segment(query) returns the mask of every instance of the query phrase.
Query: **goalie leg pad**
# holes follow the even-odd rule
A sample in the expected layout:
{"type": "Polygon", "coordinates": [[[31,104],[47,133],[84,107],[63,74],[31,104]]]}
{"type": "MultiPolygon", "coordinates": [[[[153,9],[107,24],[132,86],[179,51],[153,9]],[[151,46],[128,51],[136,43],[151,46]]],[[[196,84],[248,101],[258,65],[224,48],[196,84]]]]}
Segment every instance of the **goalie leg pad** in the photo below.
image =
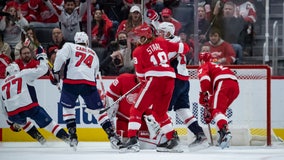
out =
{"type": "Polygon", "coordinates": [[[144,115],[144,119],[146,123],[148,130],[150,134],[150,139],[152,139],[157,136],[160,131],[160,127],[158,123],[156,121],[152,115],[144,115]]]}

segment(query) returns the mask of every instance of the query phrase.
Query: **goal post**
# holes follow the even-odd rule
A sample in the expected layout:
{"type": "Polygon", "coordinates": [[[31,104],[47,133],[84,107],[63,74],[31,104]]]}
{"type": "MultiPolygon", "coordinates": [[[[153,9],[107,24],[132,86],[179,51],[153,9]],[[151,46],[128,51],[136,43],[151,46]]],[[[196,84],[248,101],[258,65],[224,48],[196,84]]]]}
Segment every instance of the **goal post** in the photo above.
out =
{"type": "MultiPolygon", "coordinates": [[[[227,112],[229,127],[231,131],[233,136],[232,143],[240,144],[253,145],[251,141],[256,141],[260,140],[264,142],[267,146],[271,146],[272,137],[271,118],[271,68],[267,65],[233,65],[229,66],[225,66],[233,70],[236,75],[237,76],[240,88],[240,93],[237,99],[232,103],[227,112]],[[243,143],[240,141],[247,141],[243,143]]],[[[189,95],[191,110],[206,133],[208,131],[208,127],[203,118],[204,108],[198,103],[199,98],[200,86],[199,81],[197,75],[197,70],[198,66],[189,66],[188,70],[190,77],[190,90],[189,95]]],[[[178,118],[178,116],[173,113],[169,115],[171,115],[175,121],[174,123],[177,130],[181,138],[186,137],[192,138],[191,134],[178,118]]],[[[211,131],[215,140],[217,135],[216,125],[213,120],[210,125],[211,125],[211,131]]]]}

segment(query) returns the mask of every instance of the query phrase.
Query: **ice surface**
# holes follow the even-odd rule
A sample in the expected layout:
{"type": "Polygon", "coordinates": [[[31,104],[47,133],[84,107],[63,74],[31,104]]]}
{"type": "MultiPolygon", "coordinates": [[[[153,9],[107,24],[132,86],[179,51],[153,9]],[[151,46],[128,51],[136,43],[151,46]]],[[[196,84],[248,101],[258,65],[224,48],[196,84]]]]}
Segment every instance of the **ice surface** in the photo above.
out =
{"type": "Polygon", "coordinates": [[[0,145],[0,159],[3,160],[73,160],[71,159],[78,160],[135,160],[265,160],[284,160],[284,144],[273,145],[269,147],[265,146],[232,146],[223,150],[218,147],[213,146],[202,150],[190,149],[187,146],[183,146],[184,153],[165,153],[157,152],[154,150],[142,150],[137,153],[119,153],[119,151],[111,149],[109,143],[105,142],[79,142],[78,148],[76,152],[66,144],[62,142],[47,142],[46,146],[42,146],[36,142],[16,142],[18,143],[10,142],[2,142],[0,145]]]}

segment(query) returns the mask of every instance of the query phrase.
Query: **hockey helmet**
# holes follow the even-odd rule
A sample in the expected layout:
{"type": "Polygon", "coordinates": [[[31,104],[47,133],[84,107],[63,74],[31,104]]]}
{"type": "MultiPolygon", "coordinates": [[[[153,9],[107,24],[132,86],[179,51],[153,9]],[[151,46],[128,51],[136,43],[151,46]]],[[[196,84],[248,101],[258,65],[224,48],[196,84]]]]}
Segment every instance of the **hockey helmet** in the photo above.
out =
{"type": "Polygon", "coordinates": [[[159,30],[164,32],[164,36],[168,36],[164,38],[166,38],[174,35],[175,29],[175,27],[172,23],[168,22],[163,22],[159,24],[159,30]],[[170,35],[167,34],[170,33],[170,35]]]}
{"type": "Polygon", "coordinates": [[[210,52],[201,52],[199,55],[199,61],[202,61],[207,62],[211,61],[212,57],[210,52]]]}
{"type": "Polygon", "coordinates": [[[17,63],[11,63],[6,67],[5,76],[9,76],[14,75],[19,72],[20,72],[20,69],[17,63]]]}
{"type": "Polygon", "coordinates": [[[152,37],[153,35],[153,33],[151,27],[145,23],[142,24],[142,25],[135,27],[133,33],[134,31],[134,34],[140,37],[144,37],[148,39],[152,37]]]}
{"type": "Polygon", "coordinates": [[[89,41],[88,35],[84,32],[76,32],[75,37],[74,35],[74,40],[76,44],[80,43],[84,43],[84,44],[88,45],[89,41]]]}

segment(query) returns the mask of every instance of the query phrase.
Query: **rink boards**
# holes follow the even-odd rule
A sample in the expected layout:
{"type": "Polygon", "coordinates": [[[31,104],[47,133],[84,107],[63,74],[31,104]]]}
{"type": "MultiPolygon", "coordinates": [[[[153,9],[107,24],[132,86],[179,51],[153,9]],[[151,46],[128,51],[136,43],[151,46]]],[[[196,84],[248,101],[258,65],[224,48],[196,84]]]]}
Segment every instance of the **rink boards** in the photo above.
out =
{"type": "MultiPolygon", "coordinates": [[[[240,81],[240,86],[246,86],[241,91],[240,97],[232,104],[232,116],[228,118],[231,120],[232,125],[236,125],[240,127],[244,126],[249,123],[250,129],[259,128],[261,129],[266,127],[266,109],[265,105],[266,101],[264,94],[261,94],[262,90],[261,87],[256,87],[261,86],[263,82],[253,82],[253,84],[247,80],[245,81],[240,81]],[[259,90],[254,94],[260,94],[256,96],[250,96],[251,92],[246,93],[246,90],[259,90]],[[251,118],[248,120],[245,118],[251,118]]],[[[58,91],[57,87],[52,85],[48,79],[40,79],[35,82],[39,103],[44,107],[54,120],[58,122],[63,128],[65,125],[62,116],[62,107],[58,104],[60,96],[60,92],[58,91]]],[[[76,120],[78,129],[79,141],[107,141],[107,137],[106,135],[98,124],[95,118],[85,112],[85,105],[82,99],[78,99],[76,109],[76,120]]],[[[272,79],[272,108],[272,121],[271,125],[274,132],[278,137],[284,138],[284,119],[283,115],[284,111],[282,94],[284,89],[284,79],[272,79]]],[[[0,121],[0,141],[33,141],[26,133],[22,131],[18,133],[12,132],[8,127],[5,116],[1,112],[0,121]]],[[[201,108],[198,106],[199,86],[199,81],[194,79],[189,82],[191,82],[190,95],[190,99],[191,107],[201,108]]],[[[112,81],[114,80],[113,77],[107,77],[103,79],[104,88],[107,90],[112,81]]],[[[47,139],[56,140],[54,136],[42,129],[40,130],[47,139]]],[[[199,119],[200,124],[204,126],[203,122],[199,119]]],[[[101,88],[100,83],[98,83],[98,88],[101,88]]]]}

